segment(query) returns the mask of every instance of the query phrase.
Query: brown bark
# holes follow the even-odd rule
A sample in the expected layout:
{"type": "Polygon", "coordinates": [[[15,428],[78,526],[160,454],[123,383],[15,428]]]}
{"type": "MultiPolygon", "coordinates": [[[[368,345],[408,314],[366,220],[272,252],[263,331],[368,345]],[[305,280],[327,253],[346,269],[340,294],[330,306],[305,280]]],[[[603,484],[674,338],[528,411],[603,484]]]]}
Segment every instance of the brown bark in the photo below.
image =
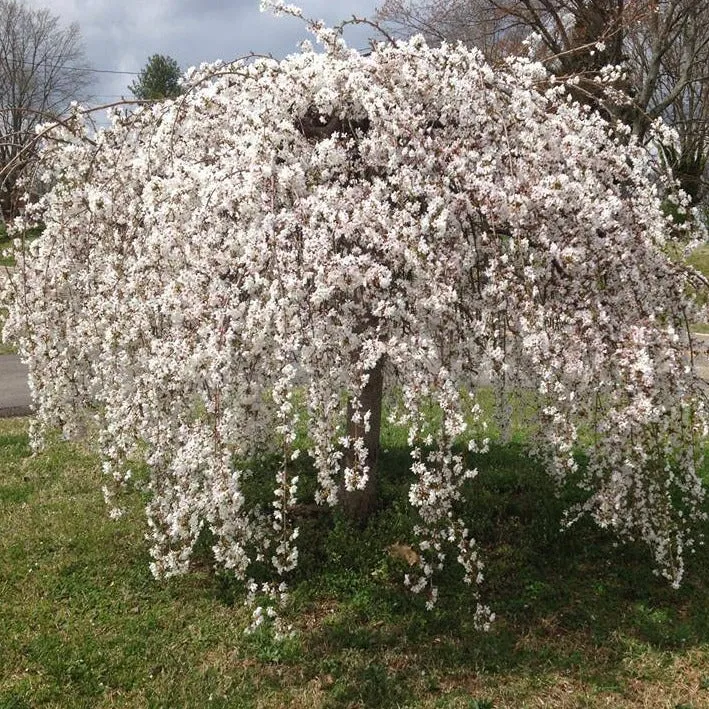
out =
{"type": "MultiPolygon", "coordinates": [[[[363,421],[356,424],[353,420],[354,408],[348,401],[346,434],[351,441],[362,438],[368,451],[367,460],[369,475],[366,486],[362,490],[347,491],[343,482],[340,487],[339,494],[344,514],[353,521],[363,525],[375,510],[378,502],[378,464],[380,444],[383,384],[383,358],[370,372],[368,382],[362,392],[360,401],[362,413],[370,411],[369,430],[365,432],[363,421]]],[[[298,128],[307,139],[318,141],[329,138],[338,133],[356,138],[368,132],[370,125],[368,117],[354,119],[342,118],[335,114],[323,116],[314,107],[297,120],[298,128]]],[[[347,448],[344,457],[344,467],[353,469],[357,466],[355,452],[352,448],[347,448]]],[[[363,321],[360,333],[375,324],[376,319],[370,316],[363,321]]],[[[365,172],[365,177],[371,179],[373,175],[365,172]]]]}
{"type": "MultiPolygon", "coordinates": [[[[347,434],[350,439],[363,438],[368,451],[367,462],[369,469],[369,478],[363,490],[346,491],[343,483],[340,493],[343,511],[348,518],[363,525],[375,510],[378,502],[379,482],[378,466],[380,443],[383,385],[383,359],[370,372],[368,382],[361,395],[361,412],[370,411],[369,431],[365,432],[363,422],[356,423],[352,421],[353,407],[349,403],[347,410],[347,434]]],[[[350,448],[345,452],[344,463],[346,467],[354,467],[354,451],[350,448]]]]}

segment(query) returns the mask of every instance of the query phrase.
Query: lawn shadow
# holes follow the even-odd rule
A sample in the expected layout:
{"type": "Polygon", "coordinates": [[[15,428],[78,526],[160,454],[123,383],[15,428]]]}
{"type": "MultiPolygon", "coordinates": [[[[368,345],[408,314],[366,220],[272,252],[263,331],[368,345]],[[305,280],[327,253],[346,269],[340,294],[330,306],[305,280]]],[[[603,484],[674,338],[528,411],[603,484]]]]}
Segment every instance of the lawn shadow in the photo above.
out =
{"type": "Polygon", "coordinates": [[[627,675],[627,660],[633,653],[684,651],[709,644],[709,585],[709,555],[702,545],[688,560],[685,582],[678,591],[653,573],[650,553],[643,544],[622,544],[587,518],[565,531],[559,529],[566,500],[556,497],[549,477],[518,446],[495,447],[479,461],[480,474],[468,490],[468,502],[461,511],[481,547],[486,566],[481,600],[490,605],[498,617],[489,633],[475,630],[473,618],[476,601],[474,591],[464,584],[453,560],[440,577],[440,600],[433,611],[424,609],[424,598],[407,593],[402,582],[407,562],[388,553],[387,545],[410,540],[415,519],[406,503],[408,453],[401,448],[387,451],[382,458],[384,506],[363,530],[335,514],[308,522],[303,531],[305,554],[293,584],[293,621],[302,635],[298,663],[305,660],[313,675],[325,675],[339,687],[342,703],[357,701],[395,707],[410,686],[419,686],[426,676],[433,690],[442,677],[481,675],[538,676],[545,673],[569,674],[603,688],[619,686],[627,675]]]}

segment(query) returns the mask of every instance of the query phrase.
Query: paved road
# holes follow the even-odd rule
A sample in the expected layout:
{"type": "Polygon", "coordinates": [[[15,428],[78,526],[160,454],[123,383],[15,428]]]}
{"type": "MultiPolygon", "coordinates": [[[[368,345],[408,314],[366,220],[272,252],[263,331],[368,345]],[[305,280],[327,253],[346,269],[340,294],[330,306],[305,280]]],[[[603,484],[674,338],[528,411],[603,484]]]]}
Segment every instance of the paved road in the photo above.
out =
{"type": "Polygon", "coordinates": [[[25,416],[31,414],[31,401],[29,389],[27,383],[27,368],[21,362],[17,355],[0,355],[0,417],[19,416],[25,416]]]}
{"type": "MultiPolygon", "coordinates": [[[[27,381],[27,369],[20,361],[16,355],[0,355],[0,417],[25,416],[31,414],[31,399],[27,381]]],[[[0,281],[7,277],[8,268],[0,265],[0,281]]]]}

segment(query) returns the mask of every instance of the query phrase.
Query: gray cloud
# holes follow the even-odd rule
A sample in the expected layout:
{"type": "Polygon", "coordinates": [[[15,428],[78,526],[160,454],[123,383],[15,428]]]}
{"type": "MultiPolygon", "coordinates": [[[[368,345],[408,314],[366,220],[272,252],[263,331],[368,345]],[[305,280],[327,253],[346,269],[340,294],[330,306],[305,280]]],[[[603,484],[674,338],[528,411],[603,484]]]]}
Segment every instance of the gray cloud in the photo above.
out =
{"type": "MultiPolygon", "coordinates": [[[[276,18],[259,12],[257,0],[103,0],[25,0],[37,7],[47,7],[65,23],[77,22],[81,28],[88,60],[94,68],[124,71],[139,71],[151,54],[160,53],[174,57],[183,69],[208,61],[233,59],[251,52],[274,55],[279,58],[296,51],[298,43],[309,36],[303,22],[291,17],[276,18]]],[[[379,0],[289,0],[301,7],[307,17],[323,19],[330,25],[354,15],[372,17],[379,0]]],[[[92,91],[95,101],[100,103],[129,95],[130,75],[97,74],[92,91]]],[[[366,26],[348,29],[345,36],[352,47],[365,48],[373,31],[366,26]]]]}

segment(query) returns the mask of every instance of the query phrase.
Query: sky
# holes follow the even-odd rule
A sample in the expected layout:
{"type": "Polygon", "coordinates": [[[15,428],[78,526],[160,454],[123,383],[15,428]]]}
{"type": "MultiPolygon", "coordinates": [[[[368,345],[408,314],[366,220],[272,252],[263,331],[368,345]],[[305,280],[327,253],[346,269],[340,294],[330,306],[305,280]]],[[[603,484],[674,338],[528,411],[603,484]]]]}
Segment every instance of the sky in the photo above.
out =
{"type": "MultiPolygon", "coordinates": [[[[298,43],[309,36],[303,22],[291,17],[274,17],[259,11],[259,0],[23,0],[28,5],[45,8],[60,18],[62,24],[79,23],[88,62],[94,69],[119,72],[139,72],[151,54],[166,54],[175,59],[183,70],[206,61],[235,59],[252,51],[281,58],[298,50],[298,43]]],[[[288,0],[303,9],[305,17],[324,20],[332,25],[355,14],[360,17],[372,17],[380,0],[288,0]]],[[[135,77],[129,74],[95,72],[95,83],[90,88],[93,104],[106,103],[121,97],[132,98],[128,86],[135,77]]],[[[365,26],[346,30],[345,38],[352,47],[366,48],[374,30],[365,26]]]]}

